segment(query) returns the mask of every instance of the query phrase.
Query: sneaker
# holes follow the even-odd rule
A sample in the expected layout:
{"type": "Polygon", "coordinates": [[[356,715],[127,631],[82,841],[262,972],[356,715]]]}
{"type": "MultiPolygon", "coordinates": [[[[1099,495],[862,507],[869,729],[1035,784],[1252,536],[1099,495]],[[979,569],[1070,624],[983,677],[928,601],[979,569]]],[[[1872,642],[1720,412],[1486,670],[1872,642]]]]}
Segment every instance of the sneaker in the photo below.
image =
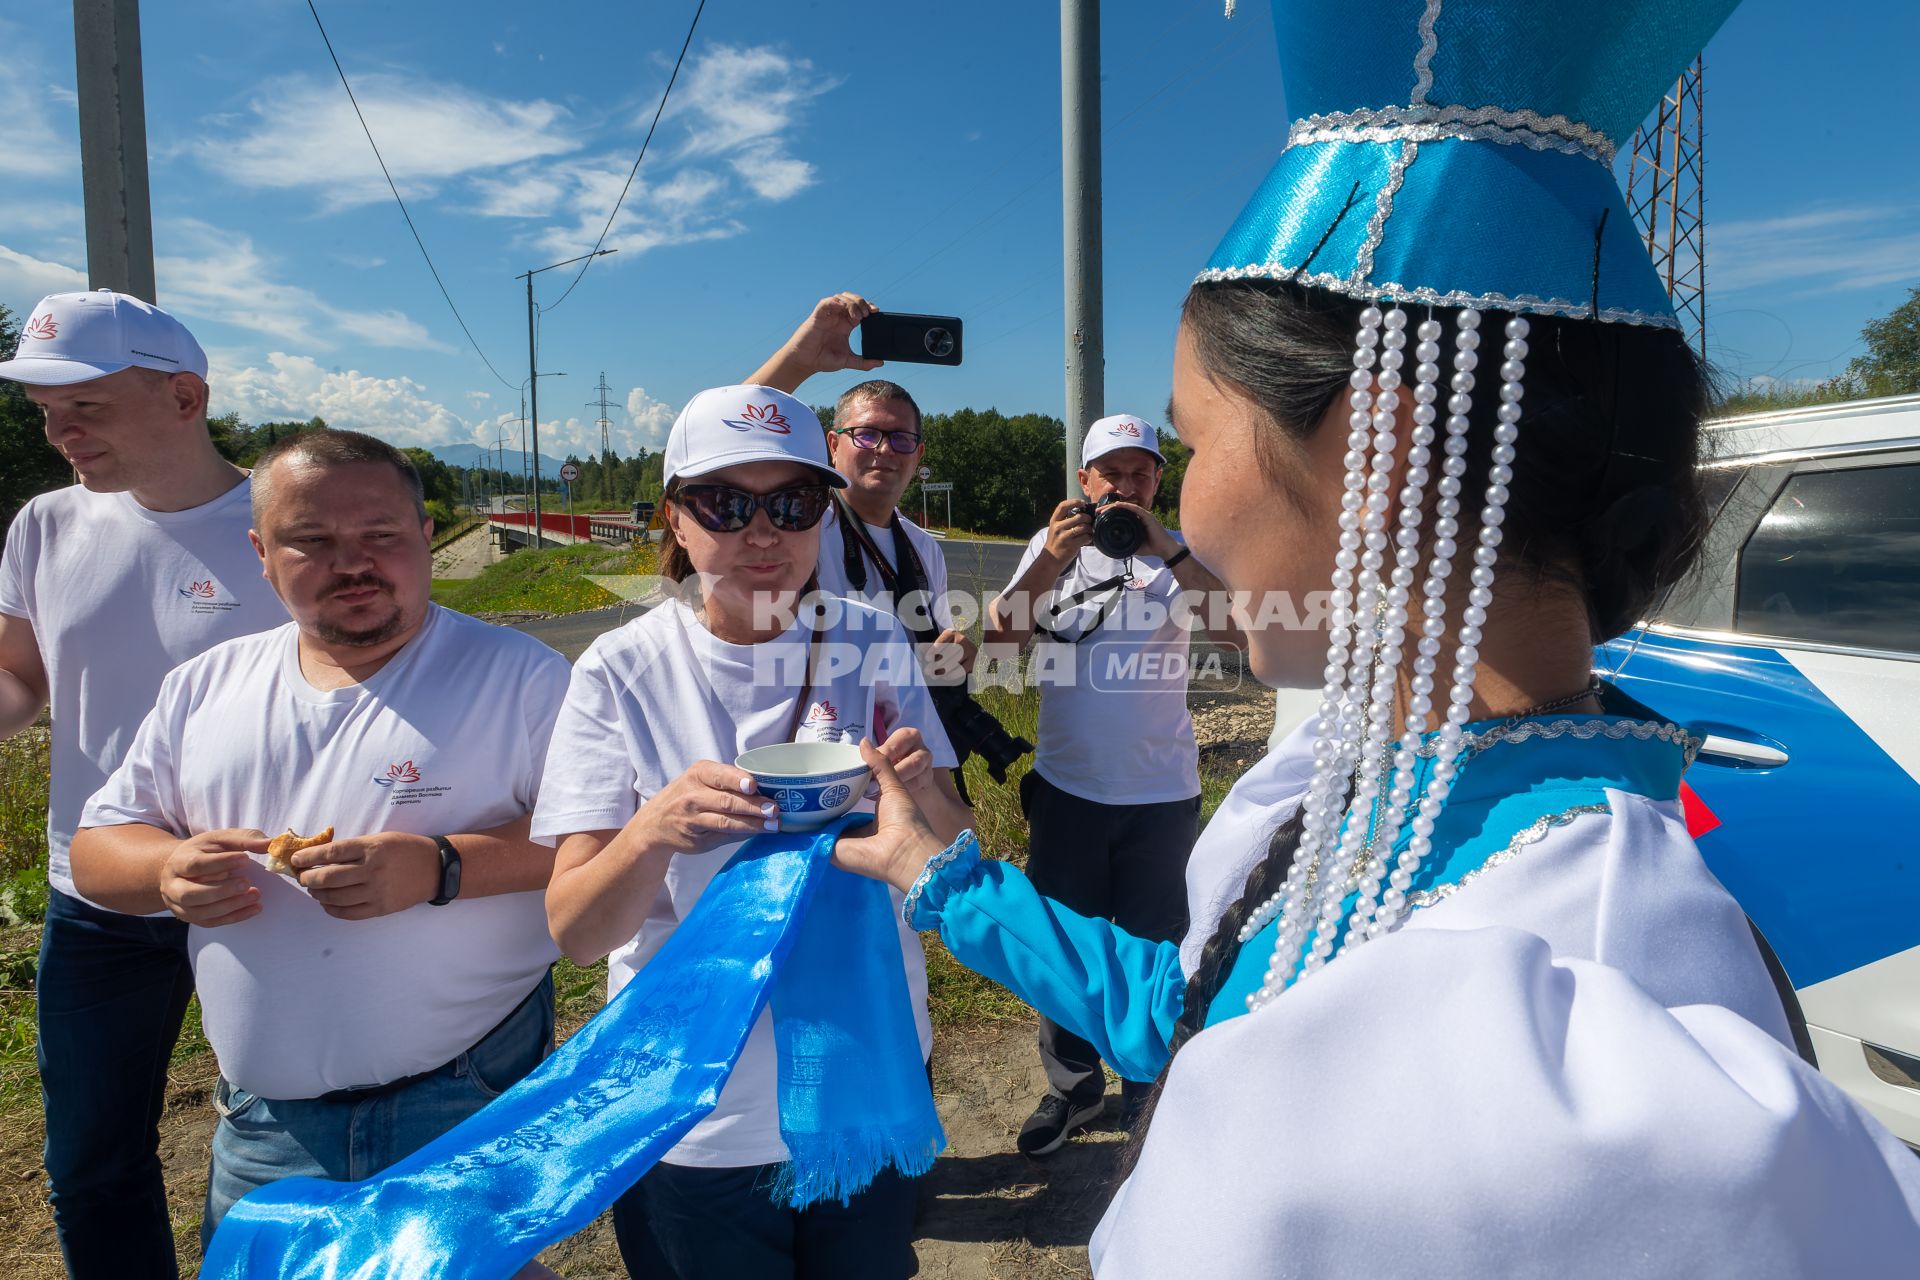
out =
{"type": "Polygon", "coordinates": [[[1075,1104],[1060,1096],[1050,1093],[1043,1097],[1020,1131],[1017,1140],[1017,1149],[1029,1158],[1049,1155],[1060,1148],[1072,1133],[1104,1113],[1104,1096],[1085,1104],[1075,1104]]]}

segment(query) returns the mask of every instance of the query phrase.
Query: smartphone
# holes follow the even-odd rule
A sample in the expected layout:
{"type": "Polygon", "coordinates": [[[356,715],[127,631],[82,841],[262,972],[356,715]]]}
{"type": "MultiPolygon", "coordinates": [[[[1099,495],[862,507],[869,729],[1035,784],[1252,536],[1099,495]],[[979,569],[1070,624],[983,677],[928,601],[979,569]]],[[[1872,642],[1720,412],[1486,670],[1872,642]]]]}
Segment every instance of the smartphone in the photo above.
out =
{"type": "Polygon", "coordinates": [[[897,313],[874,312],[861,323],[861,354],[864,359],[956,366],[962,362],[962,322],[958,317],[897,313]]]}

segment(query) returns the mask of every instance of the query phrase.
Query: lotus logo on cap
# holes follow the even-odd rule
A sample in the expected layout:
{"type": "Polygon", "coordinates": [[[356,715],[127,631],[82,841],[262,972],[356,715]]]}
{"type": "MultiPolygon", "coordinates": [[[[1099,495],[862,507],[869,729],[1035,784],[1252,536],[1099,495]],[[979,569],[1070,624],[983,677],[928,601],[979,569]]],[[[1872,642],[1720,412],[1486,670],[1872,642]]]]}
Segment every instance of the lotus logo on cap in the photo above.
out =
{"type": "Polygon", "coordinates": [[[1137,425],[1129,421],[1122,420],[1115,423],[1112,428],[1113,433],[1117,435],[1125,435],[1138,439],[1142,435],[1137,425]]]}
{"type": "Polygon", "coordinates": [[[21,333],[23,337],[41,340],[51,340],[58,336],[59,327],[51,313],[42,313],[31,320],[21,333]]]}
{"type": "Polygon", "coordinates": [[[785,435],[791,433],[791,426],[776,404],[769,403],[763,407],[749,403],[744,410],[744,420],[723,418],[723,422],[730,427],[743,432],[758,428],[777,434],[785,435]]]}

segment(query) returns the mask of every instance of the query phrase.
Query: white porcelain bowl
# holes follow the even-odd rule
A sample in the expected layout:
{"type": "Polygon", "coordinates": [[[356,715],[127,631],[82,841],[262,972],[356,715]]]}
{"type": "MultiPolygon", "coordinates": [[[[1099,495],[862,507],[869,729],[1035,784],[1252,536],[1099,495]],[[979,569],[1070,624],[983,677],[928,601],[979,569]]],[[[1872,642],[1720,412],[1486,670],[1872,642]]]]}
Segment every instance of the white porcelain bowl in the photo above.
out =
{"type": "Polygon", "coordinates": [[[757,748],[740,755],[734,764],[754,777],[761,794],[779,805],[783,831],[813,831],[853,809],[869,786],[870,772],[855,744],[823,742],[793,742],[757,748]]]}

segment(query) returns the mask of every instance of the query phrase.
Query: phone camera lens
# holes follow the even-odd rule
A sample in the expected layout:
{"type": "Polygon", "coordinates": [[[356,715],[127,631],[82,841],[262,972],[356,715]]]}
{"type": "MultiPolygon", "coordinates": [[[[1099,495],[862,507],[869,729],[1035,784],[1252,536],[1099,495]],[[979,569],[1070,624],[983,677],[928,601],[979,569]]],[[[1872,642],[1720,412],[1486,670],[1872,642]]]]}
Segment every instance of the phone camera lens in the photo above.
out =
{"type": "Polygon", "coordinates": [[[923,345],[928,354],[935,358],[945,358],[951,355],[955,346],[955,340],[951,331],[943,327],[932,327],[923,332],[923,345]]]}

